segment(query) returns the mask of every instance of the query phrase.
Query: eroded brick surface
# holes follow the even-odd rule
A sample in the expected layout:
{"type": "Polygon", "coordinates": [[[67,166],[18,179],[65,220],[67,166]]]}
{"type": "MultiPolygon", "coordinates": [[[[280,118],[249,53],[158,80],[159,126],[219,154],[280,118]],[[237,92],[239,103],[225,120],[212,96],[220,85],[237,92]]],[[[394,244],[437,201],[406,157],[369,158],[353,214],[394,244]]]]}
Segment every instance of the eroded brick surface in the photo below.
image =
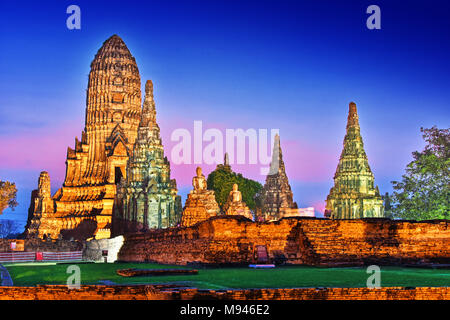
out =
{"type": "Polygon", "coordinates": [[[274,222],[262,223],[252,222],[240,217],[227,216],[214,218],[190,227],[159,230],[143,234],[126,235],[123,247],[119,253],[119,260],[128,261],[152,261],[163,263],[183,265],[194,262],[214,264],[241,263],[255,262],[255,246],[265,245],[271,259],[282,256],[288,263],[318,265],[353,265],[374,263],[383,264],[399,264],[450,263],[450,231],[448,221],[414,222],[379,219],[337,220],[302,218],[289,218],[274,222]]]}
{"type": "MultiPolygon", "coordinates": [[[[83,243],[78,241],[58,240],[46,241],[36,238],[31,239],[26,239],[24,242],[24,252],[60,252],[81,251],[83,248],[83,243]]],[[[16,240],[6,239],[0,239],[0,252],[10,252],[10,242],[16,240]]]]}
{"type": "Polygon", "coordinates": [[[278,289],[254,289],[220,290],[179,289],[162,286],[139,285],[135,286],[82,286],[78,289],[69,289],[65,286],[59,285],[47,285],[34,287],[0,287],[0,300],[129,300],[181,300],[204,299],[236,300],[362,300],[450,300],[450,287],[419,287],[415,288],[389,287],[377,289],[361,288],[300,288],[278,289]]]}

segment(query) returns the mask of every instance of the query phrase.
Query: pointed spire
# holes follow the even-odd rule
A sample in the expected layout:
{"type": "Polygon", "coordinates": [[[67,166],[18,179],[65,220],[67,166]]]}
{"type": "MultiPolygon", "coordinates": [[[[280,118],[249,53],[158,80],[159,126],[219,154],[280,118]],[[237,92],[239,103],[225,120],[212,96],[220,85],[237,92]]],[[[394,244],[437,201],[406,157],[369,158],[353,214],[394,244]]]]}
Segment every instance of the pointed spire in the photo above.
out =
{"type": "Polygon", "coordinates": [[[227,152],[226,152],[224,156],[224,166],[229,166],[229,156],[227,152]]]}
{"type": "Polygon", "coordinates": [[[280,141],[280,137],[277,133],[274,138],[274,144],[272,154],[272,159],[269,172],[269,175],[274,175],[280,172],[279,169],[281,168],[283,171],[284,167],[284,163],[282,157],[282,153],[280,141]]]}
{"type": "Polygon", "coordinates": [[[347,122],[347,129],[350,127],[355,127],[359,128],[359,118],[358,116],[356,104],[354,102],[350,102],[349,106],[349,110],[347,122]]]}
{"type": "Polygon", "coordinates": [[[285,170],[285,166],[283,160],[280,139],[279,135],[277,133],[274,138],[274,144],[272,154],[272,160],[269,172],[266,178],[266,181],[261,192],[260,200],[261,202],[261,212],[257,214],[264,220],[279,220],[283,215],[285,213],[292,210],[297,209],[297,205],[293,200],[293,194],[285,170]]]}
{"type": "Polygon", "coordinates": [[[152,80],[148,80],[146,81],[145,90],[145,98],[151,100],[149,101],[153,101],[153,84],[152,80]]]}
{"type": "Polygon", "coordinates": [[[151,122],[152,123],[156,123],[156,112],[154,99],[153,92],[153,85],[152,80],[148,80],[146,81],[145,90],[145,95],[143,105],[142,115],[141,116],[140,127],[149,127],[151,122]]]}
{"type": "Polygon", "coordinates": [[[229,172],[233,171],[231,169],[229,158],[229,156],[227,152],[224,155],[224,159],[223,164],[217,164],[216,169],[217,170],[224,170],[229,172]]]}

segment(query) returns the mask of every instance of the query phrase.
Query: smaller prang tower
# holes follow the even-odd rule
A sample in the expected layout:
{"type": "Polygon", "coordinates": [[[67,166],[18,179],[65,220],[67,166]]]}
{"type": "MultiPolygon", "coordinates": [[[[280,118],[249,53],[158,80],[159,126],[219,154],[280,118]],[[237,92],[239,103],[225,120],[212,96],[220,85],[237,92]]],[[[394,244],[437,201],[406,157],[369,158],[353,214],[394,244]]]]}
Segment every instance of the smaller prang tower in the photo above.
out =
{"type": "Polygon", "coordinates": [[[383,201],[379,193],[378,187],[374,187],[374,176],[369,166],[368,159],[365,152],[362,138],[360,132],[359,120],[355,102],[349,103],[349,111],[346,130],[346,135],[344,139],[343,148],[334,178],[334,185],[331,189],[326,201],[326,209],[325,216],[334,219],[355,219],[372,217],[383,218],[385,217],[383,205],[383,201]]]}
{"type": "Polygon", "coordinates": [[[298,214],[298,208],[297,203],[293,201],[293,193],[286,174],[282,153],[280,139],[278,133],[275,137],[271,163],[269,173],[266,178],[265,184],[261,192],[261,196],[262,212],[258,212],[257,215],[265,221],[272,221],[281,219],[286,214],[298,214]]]}
{"type": "Polygon", "coordinates": [[[147,80],[145,88],[145,96],[140,123],[137,132],[137,137],[127,165],[127,173],[118,186],[113,224],[113,235],[131,232],[172,227],[176,226],[181,220],[181,197],[176,193],[178,192],[175,179],[170,179],[170,163],[165,155],[160,134],[160,129],[156,121],[156,113],[152,80],[147,80]]]}

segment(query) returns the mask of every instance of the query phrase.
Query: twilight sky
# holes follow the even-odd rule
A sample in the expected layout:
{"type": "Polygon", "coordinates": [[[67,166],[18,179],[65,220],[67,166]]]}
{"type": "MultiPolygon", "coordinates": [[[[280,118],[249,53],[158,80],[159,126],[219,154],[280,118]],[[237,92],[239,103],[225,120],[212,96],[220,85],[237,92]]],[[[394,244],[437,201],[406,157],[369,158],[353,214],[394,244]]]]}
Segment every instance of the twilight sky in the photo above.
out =
{"type": "MultiPolygon", "coordinates": [[[[174,129],[183,128],[193,132],[194,120],[202,120],[204,129],[217,128],[224,134],[226,129],[279,129],[287,173],[299,207],[315,206],[317,215],[321,215],[342,147],[349,101],[355,101],[358,107],[362,134],[372,170],[382,193],[393,191],[390,181],[400,179],[413,151],[424,148],[419,127],[448,127],[450,122],[450,30],[449,5],[444,1],[215,1],[1,1],[0,7],[0,179],[17,183],[19,205],[14,212],[7,209],[0,219],[14,219],[24,226],[32,188],[36,188],[40,170],[48,170],[54,193],[64,181],[66,152],[84,128],[86,89],[90,63],[103,42],[113,34],[117,34],[124,40],[137,62],[143,90],[146,79],[154,81],[157,114],[166,154],[170,158],[174,143],[170,138],[174,129]],[[366,7],[376,3],[381,9],[381,30],[366,29],[366,7]],[[68,30],[66,9],[71,3],[81,7],[81,30],[68,30]]],[[[172,163],[172,177],[176,178],[184,203],[196,165],[176,165],[172,163]]],[[[263,183],[265,178],[259,174],[260,165],[233,165],[234,170],[263,183]]],[[[205,175],[216,165],[202,165],[205,175]]]]}

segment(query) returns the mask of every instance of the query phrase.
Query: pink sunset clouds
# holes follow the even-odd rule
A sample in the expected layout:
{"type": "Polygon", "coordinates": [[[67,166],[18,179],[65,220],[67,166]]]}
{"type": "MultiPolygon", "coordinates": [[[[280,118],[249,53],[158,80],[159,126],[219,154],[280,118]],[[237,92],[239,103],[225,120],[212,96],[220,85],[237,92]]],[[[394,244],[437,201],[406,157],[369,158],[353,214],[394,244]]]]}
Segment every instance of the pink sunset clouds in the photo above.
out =
{"type": "MultiPolygon", "coordinates": [[[[330,156],[330,153],[323,149],[303,140],[285,140],[281,134],[281,145],[287,174],[290,180],[308,182],[318,182],[330,180],[334,172],[339,155],[330,156]]],[[[194,164],[192,154],[190,164],[177,164],[171,157],[171,151],[179,141],[171,141],[171,133],[178,128],[183,128],[190,132],[193,137],[193,121],[186,121],[183,123],[177,121],[178,127],[167,130],[162,129],[162,137],[166,155],[171,162],[171,167],[174,178],[176,177],[179,185],[184,185],[189,184],[197,166],[201,166],[205,174],[215,169],[216,164],[206,164],[203,162],[199,164],[194,164]]],[[[234,171],[239,172],[250,178],[264,183],[266,175],[261,174],[260,169],[269,165],[263,165],[260,160],[255,164],[249,164],[249,146],[248,139],[246,139],[246,151],[245,164],[236,164],[236,158],[231,157],[230,161],[234,171]]],[[[231,126],[227,127],[222,124],[213,124],[203,123],[204,131],[210,128],[218,129],[222,134],[225,141],[226,129],[238,129],[231,126]]],[[[269,156],[272,151],[272,146],[268,137],[268,144],[269,156]]],[[[223,155],[218,155],[219,160],[218,163],[223,163],[223,155]]],[[[202,142],[203,149],[211,142],[202,142]]],[[[191,147],[192,153],[194,150],[193,141],[191,147]]],[[[224,141],[223,154],[226,150],[224,141]]],[[[244,130],[250,129],[248,128],[241,128],[244,130]]]]}
{"type": "Polygon", "coordinates": [[[68,146],[74,147],[75,136],[80,136],[82,129],[78,123],[72,122],[65,122],[59,126],[43,128],[30,128],[22,132],[15,135],[5,135],[1,137],[0,160],[0,166],[2,169],[17,170],[27,170],[48,171],[51,175],[52,181],[63,181],[65,174],[65,159],[68,146]]]}
{"type": "MultiPolygon", "coordinates": [[[[73,147],[75,137],[79,137],[83,128],[78,122],[66,122],[59,126],[44,128],[32,128],[16,135],[4,135],[1,140],[2,148],[0,148],[0,167],[4,169],[45,170],[54,172],[54,179],[63,181],[65,172],[65,160],[67,147],[73,147]]],[[[317,182],[330,179],[334,171],[338,156],[332,157],[324,150],[301,140],[285,140],[281,135],[281,143],[286,169],[289,179],[306,182],[317,182]]],[[[174,130],[184,128],[192,133],[193,122],[186,119],[171,119],[167,121],[161,121],[161,132],[166,155],[171,162],[172,176],[177,179],[179,186],[190,185],[196,167],[201,166],[206,174],[214,169],[216,164],[195,163],[187,164],[175,164],[171,156],[173,147],[179,142],[171,140],[171,135],[174,130]]],[[[259,164],[248,164],[248,140],[246,146],[246,164],[236,164],[236,159],[231,159],[234,170],[261,182],[265,181],[265,176],[260,174],[260,168],[266,166],[259,164]]],[[[225,130],[233,127],[217,123],[204,123],[204,131],[210,128],[214,128],[225,134],[225,130]]],[[[203,149],[210,142],[203,142],[203,149]]],[[[219,155],[220,163],[222,163],[223,155],[219,155]]]]}
{"type": "MultiPolygon", "coordinates": [[[[65,163],[67,147],[74,147],[75,137],[80,137],[84,126],[77,121],[67,121],[58,126],[34,128],[29,128],[16,134],[3,135],[1,139],[0,158],[0,168],[7,170],[22,170],[30,172],[36,172],[36,183],[39,171],[48,171],[52,180],[52,189],[56,190],[63,183],[65,175],[65,163]]],[[[303,139],[284,139],[280,129],[281,145],[287,174],[293,188],[295,199],[301,203],[310,206],[314,206],[317,211],[323,211],[324,202],[320,199],[306,199],[304,192],[296,192],[295,187],[297,181],[303,185],[322,183],[332,183],[332,178],[339,155],[331,156],[327,150],[321,149],[320,145],[311,143],[303,139]]],[[[197,166],[201,166],[206,177],[215,168],[217,163],[209,164],[201,163],[177,164],[172,157],[172,150],[178,142],[170,140],[175,129],[185,129],[193,135],[193,128],[194,120],[176,117],[166,118],[162,117],[158,120],[161,130],[161,134],[166,155],[171,163],[171,177],[177,180],[178,189],[189,190],[197,166]]],[[[259,160],[257,164],[248,164],[249,158],[249,147],[247,138],[246,143],[245,164],[236,164],[236,159],[230,159],[234,171],[264,184],[266,176],[261,173],[261,168],[266,166],[262,165],[259,160]]],[[[203,122],[203,133],[209,129],[215,129],[221,132],[225,138],[226,129],[238,129],[229,124],[213,122],[203,122]]],[[[268,130],[268,148],[270,157],[272,147],[270,139],[270,130],[268,130]]],[[[201,148],[205,148],[210,142],[203,141],[201,148]]],[[[219,163],[223,163],[223,155],[218,155],[219,163]]],[[[17,186],[21,188],[35,187],[34,186],[17,186]]],[[[323,194],[321,198],[325,198],[327,194],[323,194]]],[[[243,127],[244,131],[251,128],[243,127]]]]}
{"type": "MultiPolygon", "coordinates": [[[[4,169],[44,170],[53,172],[52,178],[61,182],[64,178],[67,147],[74,147],[75,137],[80,137],[83,127],[77,122],[66,122],[59,126],[43,128],[33,128],[14,135],[4,135],[1,140],[2,148],[0,148],[0,167],[4,169]]],[[[281,134],[281,145],[287,174],[291,181],[318,182],[331,179],[338,159],[338,155],[331,156],[327,151],[304,140],[286,140],[281,134]]],[[[162,139],[166,155],[171,163],[172,175],[177,181],[179,186],[189,186],[197,166],[201,166],[205,174],[215,169],[216,164],[194,163],[192,155],[190,164],[177,164],[172,158],[172,150],[179,141],[172,141],[171,136],[175,129],[184,128],[193,135],[193,120],[180,119],[164,119],[160,122],[162,139]]],[[[236,164],[236,159],[230,159],[234,170],[263,183],[266,176],[261,174],[260,169],[267,166],[261,164],[259,160],[257,164],[249,164],[249,150],[248,140],[246,140],[246,151],[245,164],[236,164]]],[[[208,129],[213,128],[223,133],[224,138],[226,129],[238,129],[218,123],[205,123],[203,125],[203,132],[208,129]]],[[[223,155],[218,155],[219,163],[223,163],[223,155]]],[[[202,142],[203,150],[210,142],[202,142]]],[[[271,153],[270,138],[268,138],[268,149],[271,153]]],[[[192,144],[192,154],[195,148],[192,144]]],[[[250,128],[241,128],[245,130],[250,128]]]]}

